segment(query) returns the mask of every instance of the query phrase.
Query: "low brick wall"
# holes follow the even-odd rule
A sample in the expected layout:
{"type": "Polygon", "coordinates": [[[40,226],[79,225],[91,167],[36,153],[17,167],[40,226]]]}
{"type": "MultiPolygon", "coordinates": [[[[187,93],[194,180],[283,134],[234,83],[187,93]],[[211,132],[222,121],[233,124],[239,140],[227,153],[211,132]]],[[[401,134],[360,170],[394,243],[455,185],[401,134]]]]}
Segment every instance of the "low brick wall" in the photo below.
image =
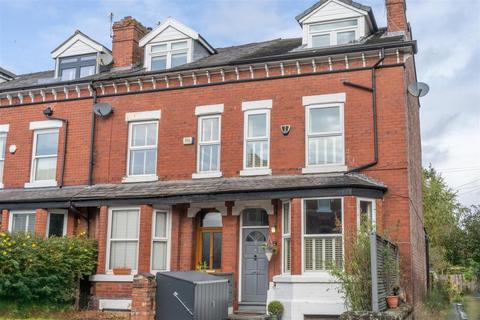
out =
{"type": "Polygon", "coordinates": [[[340,317],[341,320],[409,320],[413,319],[413,307],[407,304],[403,304],[397,308],[388,310],[384,312],[356,312],[350,311],[343,313],[340,317]]]}
{"type": "Polygon", "coordinates": [[[155,320],[155,305],[156,285],[156,281],[155,276],[149,273],[138,273],[134,278],[132,288],[131,320],[155,320]]]}

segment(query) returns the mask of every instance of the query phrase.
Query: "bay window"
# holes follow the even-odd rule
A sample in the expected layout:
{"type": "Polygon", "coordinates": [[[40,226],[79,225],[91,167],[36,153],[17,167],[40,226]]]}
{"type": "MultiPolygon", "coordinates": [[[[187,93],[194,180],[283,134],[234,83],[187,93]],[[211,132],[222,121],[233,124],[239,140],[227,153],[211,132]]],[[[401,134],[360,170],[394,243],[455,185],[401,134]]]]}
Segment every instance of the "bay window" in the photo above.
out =
{"type": "Polygon", "coordinates": [[[130,209],[111,209],[109,216],[108,248],[109,252],[108,261],[108,270],[112,270],[116,268],[129,268],[133,270],[137,270],[138,250],[139,226],[139,209],[135,208],[130,209]]]}
{"type": "Polygon", "coordinates": [[[282,205],[282,263],[282,267],[283,273],[290,273],[291,269],[291,222],[290,203],[285,201],[282,205]]]}
{"type": "Polygon", "coordinates": [[[23,233],[34,233],[35,228],[36,214],[35,212],[16,212],[12,211],[10,214],[10,220],[8,225],[9,227],[9,232],[14,233],[18,232],[23,233]]]}
{"type": "Polygon", "coordinates": [[[305,272],[319,272],[328,270],[332,264],[342,267],[343,263],[343,211],[341,198],[322,198],[318,199],[305,199],[303,205],[303,263],[305,272]]]}
{"type": "Polygon", "coordinates": [[[3,186],[4,166],[5,161],[6,143],[6,137],[7,137],[6,133],[2,132],[0,132],[0,188],[4,187],[3,186]]]}
{"type": "Polygon", "coordinates": [[[157,139],[158,121],[144,121],[142,122],[133,122],[129,123],[129,135],[127,176],[156,176],[157,154],[157,139]]]}
{"type": "Polygon", "coordinates": [[[368,224],[365,226],[375,228],[376,218],[376,208],[374,199],[370,199],[358,198],[357,201],[357,226],[359,230],[362,225],[368,224]]]}
{"type": "Polygon", "coordinates": [[[47,226],[47,237],[55,236],[57,237],[61,237],[66,235],[67,227],[67,211],[65,210],[52,210],[54,211],[49,211],[48,215],[47,226]]]}
{"type": "Polygon", "coordinates": [[[169,212],[160,210],[155,210],[153,218],[153,226],[152,249],[152,258],[151,269],[155,271],[165,271],[169,270],[169,252],[170,224],[170,216],[169,212]]]}
{"type": "Polygon", "coordinates": [[[343,122],[343,109],[342,105],[334,104],[324,104],[322,105],[313,105],[306,108],[307,127],[306,152],[307,166],[340,165],[344,165],[344,145],[343,122]]]}

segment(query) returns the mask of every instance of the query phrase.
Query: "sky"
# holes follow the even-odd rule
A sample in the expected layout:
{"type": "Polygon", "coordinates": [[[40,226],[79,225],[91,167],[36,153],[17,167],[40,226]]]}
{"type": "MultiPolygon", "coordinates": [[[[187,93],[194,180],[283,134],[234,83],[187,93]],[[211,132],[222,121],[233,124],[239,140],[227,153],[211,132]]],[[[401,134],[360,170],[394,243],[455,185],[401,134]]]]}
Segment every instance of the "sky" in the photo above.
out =
{"type": "MultiPolygon", "coordinates": [[[[204,1],[168,0],[75,0],[0,0],[0,66],[19,74],[53,69],[54,63],[49,53],[78,29],[107,46],[111,47],[109,13],[113,12],[115,21],[125,16],[132,16],[147,26],[152,27],[169,16],[174,17],[197,31],[215,47],[220,47],[279,38],[301,37],[301,30],[294,17],[313,4],[316,0],[208,0],[204,1]]],[[[407,0],[407,14],[420,50],[416,56],[418,80],[430,85],[430,93],[421,99],[421,122],[423,157],[423,166],[431,164],[443,175],[450,187],[457,191],[459,200],[465,205],[480,204],[480,0],[407,0]]],[[[386,14],[383,0],[356,0],[372,7],[379,26],[386,26],[386,14]]]]}

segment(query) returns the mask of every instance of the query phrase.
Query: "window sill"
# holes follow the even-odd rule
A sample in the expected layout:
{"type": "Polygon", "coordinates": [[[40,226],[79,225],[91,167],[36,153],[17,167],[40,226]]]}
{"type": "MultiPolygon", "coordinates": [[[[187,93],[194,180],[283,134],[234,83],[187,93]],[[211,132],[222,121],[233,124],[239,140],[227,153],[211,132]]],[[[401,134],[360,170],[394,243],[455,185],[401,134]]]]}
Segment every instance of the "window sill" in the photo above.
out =
{"type": "Polygon", "coordinates": [[[303,168],[302,169],[302,174],[322,173],[343,172],[347,171],[347,166],[343,165],[324,165],[320,166],[310,166],[303,168]]]}
{"type": "Polygon", "coordinates": [[[51,187],[57,187],[57,181],[47,180],[45,181],[40,181],[25,183],[24,188],[34,188],[51,187]]]}
{"type": "Polygon", "coordinates": [[[89,280],[93,282],[132,282],[134,276],[132,275],[123,275],[103,274],[94,274],[89,277],[89,280]]]}
{"type": "Polygon", "coordinates": [[[150,176],[131,176],[125,177],[122,179],[122,183],[127,183],[146,182],[152,182],[157,181],[159,180],[158,176],[154,175],[150,176]]]}
{"type": "Polygon", "coordinates": [[[193,173],[192,175],[192,179],[198,179],[211,178],[215,178],[222,177],[222,172],[220,171],[218,172],[201,172],[193,173]]]}
{"type": "Polygon", "coordinates": [[[240,172],[240,176],[257,176],[266,175],[270,175],[272,174],[272,170],[269,168],[259,168],[257,169],[249,169],[241,170],[240,172]]]}

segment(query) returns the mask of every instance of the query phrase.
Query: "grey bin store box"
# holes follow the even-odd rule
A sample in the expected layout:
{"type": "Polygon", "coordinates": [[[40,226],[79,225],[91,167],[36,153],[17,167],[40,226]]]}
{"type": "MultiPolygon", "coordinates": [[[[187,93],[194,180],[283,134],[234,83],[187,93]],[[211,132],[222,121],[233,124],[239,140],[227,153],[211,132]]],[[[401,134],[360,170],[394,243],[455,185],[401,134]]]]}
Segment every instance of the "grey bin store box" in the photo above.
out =
{"type": "Polygon", "coordinates": [[[222,320],[228,318],[228,280],[217,277],[201,272],[188,271],[186,272],[165,272],[157,273],[156,310],[156,320],[222,320]]]}

